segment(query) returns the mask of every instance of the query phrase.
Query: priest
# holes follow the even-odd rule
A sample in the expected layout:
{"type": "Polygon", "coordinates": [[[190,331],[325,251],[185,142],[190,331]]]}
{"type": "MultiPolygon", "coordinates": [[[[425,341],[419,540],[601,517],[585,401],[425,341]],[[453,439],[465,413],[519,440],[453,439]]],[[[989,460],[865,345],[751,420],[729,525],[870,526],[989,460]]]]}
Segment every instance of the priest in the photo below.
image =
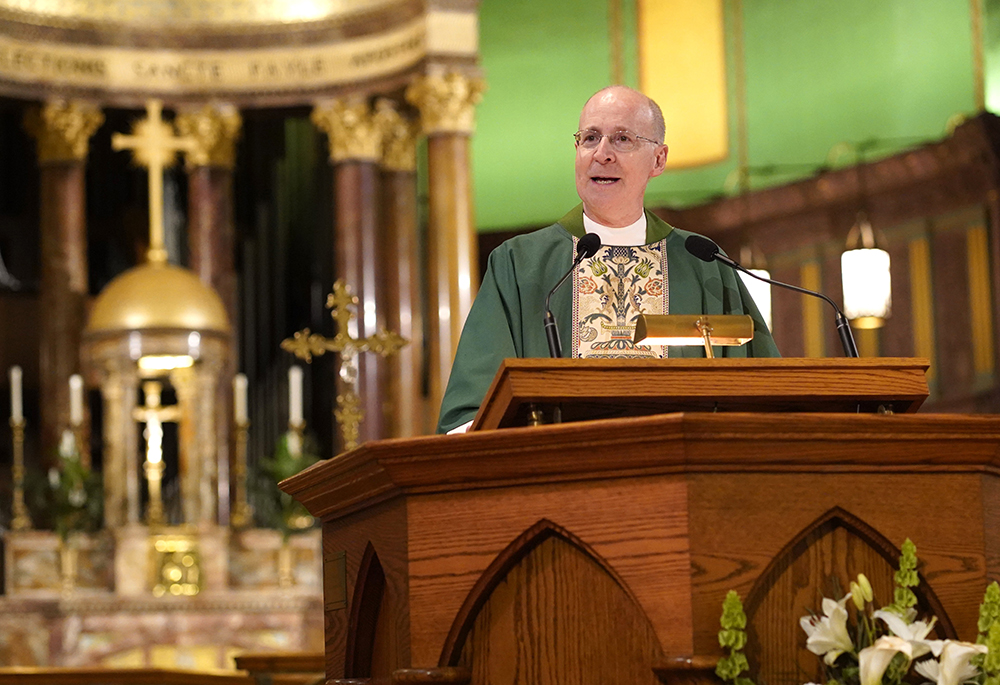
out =
{"type": "Polygon", "coordinates": [[[623,86],[613,86],[597,92],[583,107],[576,142],[575,180],[581,203],[552,226],[506,241],[491,253],[480,289],[464,327],[439,416],[438,432],[454,432],[468,429],[504,357],[549,357],[549,348],[543,324],[545,297],[572,264],[578,239],[591,232],[602,238],[599,252],[573,270],[572,280],[552,296],[551,305],[562,341],[571,341],[563,355],[581,358],[646,358],[704,356],[703,346],[679,347],[636,345],[631,342],[638,314],[750,314],[754,321],[754,338],[748,345],[722,348],[721,356],[778,357],[774,341],[745,286],[728,266],[700,261],[685,250],[684,241],[692,233],[671,227],[643,207],[647,182],[664,172],[668,149],[664,143],[665,123],[659,106],[644,94],[623,86]]]}

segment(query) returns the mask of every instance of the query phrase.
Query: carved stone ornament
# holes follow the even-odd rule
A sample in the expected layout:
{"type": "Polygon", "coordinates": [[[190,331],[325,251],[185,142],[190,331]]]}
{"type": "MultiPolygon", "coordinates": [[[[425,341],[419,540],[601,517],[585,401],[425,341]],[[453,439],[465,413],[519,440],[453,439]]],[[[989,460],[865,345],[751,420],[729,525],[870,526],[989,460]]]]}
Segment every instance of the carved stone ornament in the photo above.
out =
{"type": "Polygon", "coordinates": [[[382,129],[377,125],[372,111],[366,101],[360,99],[352,100],[335,99],[316,105],[311,116],[311,122],[328,135],[331,162],[337,163],[349,160],[376,161],[380,158],[382,139],[382,129]]]}
{"type": "Polygon", "coordinates": [[[418,107],[421,113],[421,123],[424,134],[449,133],[472,134],[474,127],[474,106],[479,103],[486,88],[485,81],[480,78],[472,78],[456,72],[445,74],[431,74],[417,78],[406,90],[406,100],[418,107]]]}
{"type": "Polygon", "coordinates": [[[234,107],[207,104],[198,110],[178,113],[174,122],[179,135],[192,138],[195,142],[194,148],[186,153],[186,164],[187,168],[206,166],[233,169],[235,162],[235,142],[241,131],[242,119],[239,113],[234,107]]]}
{"type": "Polygon", "coordinates": [[[399,112],[395,102],[382,98],[376,102],[375,120],[376,124],[380,129],[383,143],[381,165],[386,170],[398,172],[414,172],[416,168],[416,141],[419,134],[419,125],[399,112]]]}
{"type": "Polygon", "coordinates": [[[40,163],[75,161],[85,160],[88,152],[89,138],[104,121],[104,115],[96,105],[78,101],[55,101],[45,103],[41,108],[28,110],[24,119],[24,128],[37,140],[37,155],[40,163]]]}

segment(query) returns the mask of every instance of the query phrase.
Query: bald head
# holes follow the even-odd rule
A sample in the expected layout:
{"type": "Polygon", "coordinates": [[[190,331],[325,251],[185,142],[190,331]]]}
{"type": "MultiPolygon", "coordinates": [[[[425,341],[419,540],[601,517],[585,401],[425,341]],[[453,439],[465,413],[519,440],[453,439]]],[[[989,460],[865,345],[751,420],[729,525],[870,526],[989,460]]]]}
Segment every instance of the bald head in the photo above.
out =
{"type": "Polygon", "coordinates": [[[639,103],[640,108],[644,110],[643,117],[647,118],[650,128],[647,134],[662,143],[665,139],[665,121],[661,110],[655,101],[639,91],[623,85],[612,85],[597,91],[585,104],[584,109],[594,100],[608,93],[613,93],[619,96],[623,95],[630,100],[639,103]]]}

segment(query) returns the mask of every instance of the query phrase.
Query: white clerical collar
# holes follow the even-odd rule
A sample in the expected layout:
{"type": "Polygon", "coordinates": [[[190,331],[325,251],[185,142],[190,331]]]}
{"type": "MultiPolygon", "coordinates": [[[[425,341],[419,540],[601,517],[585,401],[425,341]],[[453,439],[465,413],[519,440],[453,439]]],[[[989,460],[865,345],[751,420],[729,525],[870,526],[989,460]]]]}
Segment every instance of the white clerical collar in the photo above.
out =
{"type": "Polygon", "coordinates": [[[644,211],[637,221],[628,226],[619,228],[613,228],[602,225],[592,220],[584,212],[583,219],[585,233],[596,233],[601,239],[601,245],[626,246],[644,245],[646,241],[647,220],[644,211]]]}

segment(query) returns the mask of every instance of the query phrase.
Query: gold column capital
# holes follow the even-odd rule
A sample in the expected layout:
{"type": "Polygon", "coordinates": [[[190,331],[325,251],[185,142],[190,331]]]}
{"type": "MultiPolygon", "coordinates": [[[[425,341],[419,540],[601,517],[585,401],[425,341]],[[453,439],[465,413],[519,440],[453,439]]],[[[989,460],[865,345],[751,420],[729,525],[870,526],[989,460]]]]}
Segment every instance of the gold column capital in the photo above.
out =
{"type": "Polygon", "coordinates": [[[67,101],[48,101],[42,107],[29,109],[24,118],[24,128],[37,140],[37,155],[40,163],[83,161],[87,156],[90,137],[104,121],[104,116],[97,105],[77,100],[67,101]]]}
{"type": "Polygon", "coordinates": [[[233,170],[235,163],[235,144],[240,134],[242,126],[242,118],[237,109],[229,105],[206,104],[198,110],[178,112],[174,123],[180,136],[191,138],[194,142],[192,149],[185,151],[186,163],[187,168],[207,166],[218,167],[233,170]]]}
{"type": "Polygon", "coordinates": [[[416,170],[416,142],[420,129],[419,124],[400,113],[395,102],[381,97],[377,102],[374,117],[376,126],[380,127],[383,144],[382,148],[381,165],[386,170],[398,172],[412,172],[416,170]]]}
{"type": "Polygon", "coordinates": [[[452,72],[445,74],[430,74],[418,77],[406,90],[406,100],[420,109],[422,129],[426,135],[446,133],[472,134],[474,127],[474,108],[481,100],[486,87],[485,81],[477,77],[470,77],[457,72],[452,72]]]}
{"type": "Polygon", "coordinates": [[[315,105],[310,118],[315,126],[327,134],[329,143],[330,159],[334,163],[352,160],[376,162],[380,157],[382,140],[380,127],[376,124],[373,112],[364,99],[334,99],[315,105]]]}

